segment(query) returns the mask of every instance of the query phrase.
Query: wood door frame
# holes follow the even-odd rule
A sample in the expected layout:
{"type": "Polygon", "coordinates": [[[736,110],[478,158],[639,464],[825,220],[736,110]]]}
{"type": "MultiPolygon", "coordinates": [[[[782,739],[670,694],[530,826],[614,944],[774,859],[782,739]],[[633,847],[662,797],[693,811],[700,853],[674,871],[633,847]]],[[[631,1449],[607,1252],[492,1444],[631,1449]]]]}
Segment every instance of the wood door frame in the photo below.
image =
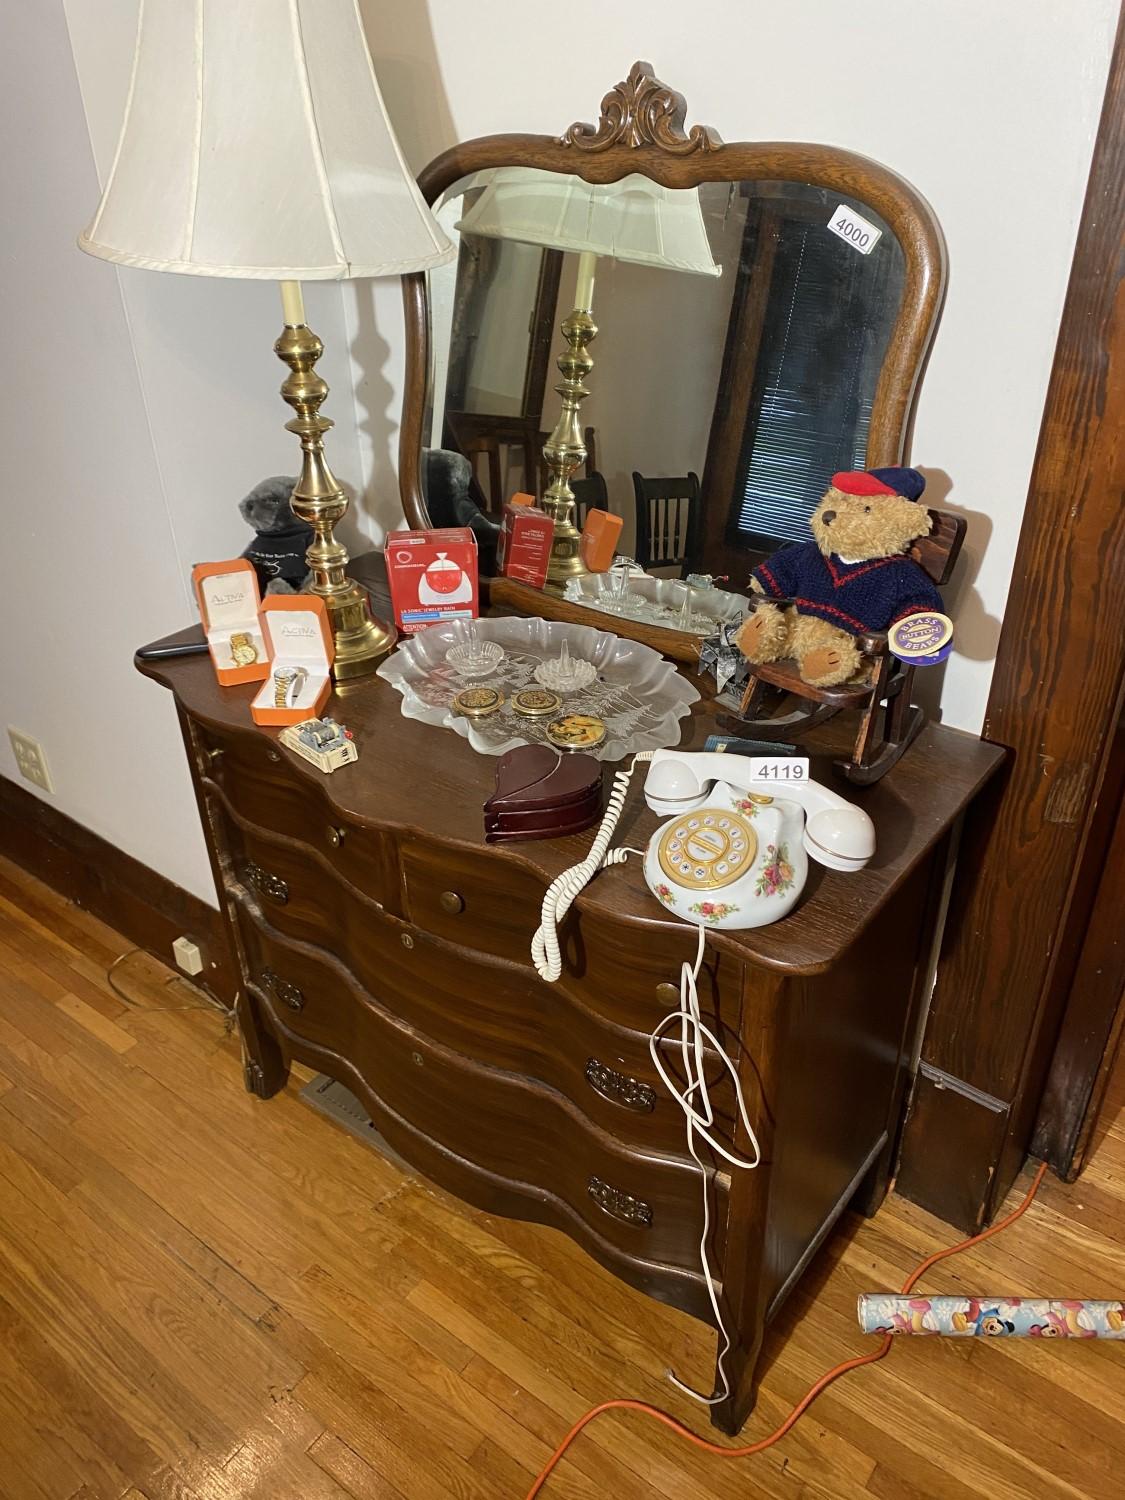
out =
{"type": "Polygon", "coordinates": [[[1079,946],[1067,939],[1089,916],[1088,854],[1099,835],[1099,802],[1105,794],[1125,677],[1125,216],[1125,18],[1119,23],[983,732],[1012,751],[1006,778],[969,819],[900,1163],[898,1189],[947,1220],[973,1230],[995,1215],[1028,1150],[1079,946]]]}

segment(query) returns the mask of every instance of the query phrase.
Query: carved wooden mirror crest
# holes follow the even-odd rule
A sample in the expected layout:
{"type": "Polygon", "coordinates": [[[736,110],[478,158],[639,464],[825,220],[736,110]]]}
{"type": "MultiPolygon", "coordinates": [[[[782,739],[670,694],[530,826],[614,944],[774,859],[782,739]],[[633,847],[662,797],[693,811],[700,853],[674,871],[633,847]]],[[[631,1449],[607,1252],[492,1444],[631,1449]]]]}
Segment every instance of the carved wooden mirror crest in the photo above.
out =
{"type": "Polygon", "coordinates": [[[715,149],[723,144],[718,133],[709,127],[697,124],[685,134],[686,102],[683,96],[658,80],[648,62],[637,61],[633,65],[626,80],[619,83],[603,97],[598,126],[577,122],[571,125],[562,136],[562,143],[590,152],[600,152],[619,144],[633,149],[649,144],[676,156],[715,149]]]}
{"type": "MultiPolygon", "coordinates": [[[[422,488],[422,450],[454,449],[471,461],[471,498],[493,516],[513,490],[575,496],[578,521],[591,505],[623,516],[621,547],[655,575],[715,574],[740,593],[754,562],[784,540],[803,540],[808,516],[832,471],[903,462],[915,394],[945,287],[945,251],[939,224],[924,197],[890,169],[846,150],[808,143],[724,142],[709,125],[686,125],[687,102],[640,61],[603,98],[597,124],[574,122],[561,136],[495,135],[458,144],[440,155],[419,175],[421,190],[461,249],[456,264],[404,278],[408,355],[399,469],[405,514],[415,528],[434,524],[422,488]],[[588,256],[590,224],[612,217],[615,239],[588,256]],[[582,328],[574,322],[595,258],[597,296],[582,328]],[[651,249],[641,245],[645,221],[663,215],[651,249]],[[556,360],[565,380],[551,387],[556,360]]],[[[697,656],[698,636],[636,629],[570,601],[503,580],[504,602],[527,612],[581,620],[642,638],[687,661],[697,656]]]]}

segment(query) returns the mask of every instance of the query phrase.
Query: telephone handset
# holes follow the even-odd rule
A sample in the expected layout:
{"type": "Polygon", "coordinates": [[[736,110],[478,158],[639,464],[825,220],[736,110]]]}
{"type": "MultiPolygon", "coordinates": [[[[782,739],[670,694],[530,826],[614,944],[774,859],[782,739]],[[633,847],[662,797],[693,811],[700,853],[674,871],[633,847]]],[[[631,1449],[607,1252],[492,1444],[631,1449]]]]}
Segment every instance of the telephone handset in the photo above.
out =
{"type": "Polygon", "coordinates": [[[716,928],[751,928],[777,921],[793,907],[805,887],[809,857],[835,870],[861,870],[875,851],[874,827],[868,815],[829,789],[807,778],[803,761],[784,765],[784,784],[764,783],[756,774],[759,761],[715,752],[694,754],[660,749],[654,752],[645,787],[646,801],[655,812],[673,815],[652,837],[645,854],[645,875],[649,887],[666,908],[685,920],[716,928]]]}
{"type": "Polygon", "coordinates": [[[533,938],[532,957],[540,976],[552,982],[562,973],[557,927],[578,894],[602,867],[624,862],[630,853],[643,853],[645,877],[651,891],[666,909],[687,922],[710,928],[745,929],[765,925],[784,917],[797,901],[806,882],[809,857],[837,871],[859,871],[875,852],[875,831],[869,815],[829,789],[807,778],[802,761],[784,765],[785,784],[765,786],[757,773],[758,759],[715,752],[656,751],[637,754],[627,770],[616,773],[606,812],[587,858],[558,877],[545,894],[540,927],[533,938]],[[608,849],[637,763],[650,762],[644,797],[653,811],[670,817],[651,838],[646,850],[608,849]]]}

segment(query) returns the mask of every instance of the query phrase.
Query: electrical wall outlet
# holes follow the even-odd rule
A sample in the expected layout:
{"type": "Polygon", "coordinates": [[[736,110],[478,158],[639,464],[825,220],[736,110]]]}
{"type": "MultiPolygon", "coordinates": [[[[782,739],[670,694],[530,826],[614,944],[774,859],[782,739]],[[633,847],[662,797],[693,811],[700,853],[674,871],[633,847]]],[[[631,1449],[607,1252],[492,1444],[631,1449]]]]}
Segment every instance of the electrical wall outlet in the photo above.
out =
{"type": "Polygon", "coordinates": [[[53,793],[54,789],[48,767],[44,750],[41,744],[29,736],[9,726],[8,733],[20,775],[25,779],[48,793],[53,793]]]}
{"type": "Polygon", "coordinates": [[[177,965],[182,971],[190,976],[198,975],[203,969],[203,958],[200,946],[187,936],[178,936],[173,943],[173,951],[177,965]]]}

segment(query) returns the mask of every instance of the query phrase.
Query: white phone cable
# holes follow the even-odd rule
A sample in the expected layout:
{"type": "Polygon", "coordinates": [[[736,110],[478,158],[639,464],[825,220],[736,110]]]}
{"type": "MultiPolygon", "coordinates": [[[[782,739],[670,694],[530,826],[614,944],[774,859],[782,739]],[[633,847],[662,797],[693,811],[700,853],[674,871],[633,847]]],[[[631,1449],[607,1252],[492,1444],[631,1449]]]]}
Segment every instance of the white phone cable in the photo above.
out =
{"type": "MultiPolygon", "coordinates": [[[[685,1114],[688,1150],[701,1173],[703,1192],[703,1225],[700,1243],[700,1257],[712,1310],[723,1343],[716,1363],[722,1390],[708,1398],[683,1382],[670,1369],[667,1376],[682,1392],[710,1407],[728,1398],[730,1391],[724,1360],[733,1344],[721,1314],[707,1250],[710,1233],[710,1183],[712,1170],[695,1149],[697,1132],[717,1154],[739,1169],[754,1169],[761,1161],[760,1146],[750,1121],[736,1067],[717,1037],[702,1021],[698,1000],[697,980],[705,951],[706,929],[700,924],[698,948],[694,965],[685,961],[681,969],[680,1007],[657,1024],[649,1039],[650,1053],[660,1078],[685,1114]],[[713,1135],[715,1116],[704,1071],[704,1041],[709,1042],[731,1076],[740,1120],[753,1149],[753,1160],[734,1155],[713,1135]],[[681,1028],[681,1055],[687,1086],[681,1091],[667,1070],[657,1047],[666,1029],[678,1021],[681,1028]],[[697,1093],[701,1099],[702,1111],[691,1102],[697,1093]]],[[[547,982],[556,982],[563,971],[557,928],[578,895],[601,869],[625,862],[630,855],[644,852],[627,848],[607,850],[623,809],[629,782],[638,763],[652,761],[653,752],[639,752],[626,769],[616,773],[604,816],[586,859],[558,875],[545,894],[541,911],[541,923],[532,940],[532,958],[538,975],[547,982]]]]}
{"type": "Polygon", "coordinates": [[[715,1406],[728,1398],[731,1390],[724,1362],[733,1344],[722,1316],[708,1254],[711,1223],[710,1192],[713,1169],[701,1158],[696,1145],[697,1134],[719,1155],[737,1169],[753,1170],[761,1163],[761,1149],[752,1126],[735,1065],[714,1033],[702,1022],[698,997],[698,976],[705,952],[706,928],[699,925],[697,953],[694,964],[685,961],[681,968],[680,1007],[657,1024],[649,1038],[649,1049],[656,1071],[685,1114],[688,1149],[702,1176],[703,1222],[699,1250],[706,1285],[721,1343],[717,1361],[718,1391],[708,1397],[679,1379],[670,1368],[667,1377],[680,1391],[707,1406],[715,1406]],[[715,1114],[704,1069],[704,1040],[709,1042],[732,1078],[739,1118],[753,1151],[752,1159],[734,1154],[714,1135],[715,1114]],[[682,1091],[667,1070],[658,1045],[666,1029],[680,1022],[680,1051],[687,1086],[682,1091]],[[692,1102],[698,1094],[701,1108],[692,1102]]]}
{"type": "Polygon", "coordinates": [[[638,763],[652,761],[654,752],[646,751],[635,755],[628,768],[616,773],[603,819],[586,858],[559,875],[547,890],[542,905],[540,926],[533,937],[531,952],[534,965],[540,977],[547,982],[556,982],[562,973],[562,961],[557,929],[575,899],[600,869],[625,862],[630,854],[643,854],[640,850],[622,848],[606,852],[621,815],[629,782],[638,763]]]}

